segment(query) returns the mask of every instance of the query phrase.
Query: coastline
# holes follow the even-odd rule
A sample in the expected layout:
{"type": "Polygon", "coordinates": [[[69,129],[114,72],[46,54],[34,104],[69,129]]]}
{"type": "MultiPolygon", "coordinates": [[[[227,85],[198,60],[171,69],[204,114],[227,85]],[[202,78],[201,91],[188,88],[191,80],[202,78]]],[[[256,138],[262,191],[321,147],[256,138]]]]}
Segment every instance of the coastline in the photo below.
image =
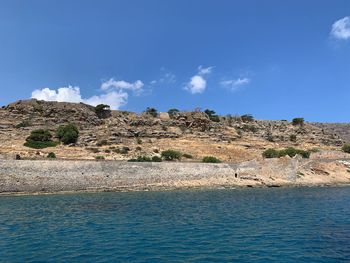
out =
{"type": "Polygon", "coordinates": [[[340,159],[312,159],[290,158],[282,158],[278,159],[269,159],[253,160],[236,164],[230,163],[211,164],[199,163],[165,162],[159,163],[139,163],[104,161],[43,160],[0,160],[0,196],[9,195],[14,195],[91,192],[118,192],[141,191],[161,191],[181,189],[212,189],[250,187],[288,187],[345,186],[350,184],[349,160],[340,159]]]}

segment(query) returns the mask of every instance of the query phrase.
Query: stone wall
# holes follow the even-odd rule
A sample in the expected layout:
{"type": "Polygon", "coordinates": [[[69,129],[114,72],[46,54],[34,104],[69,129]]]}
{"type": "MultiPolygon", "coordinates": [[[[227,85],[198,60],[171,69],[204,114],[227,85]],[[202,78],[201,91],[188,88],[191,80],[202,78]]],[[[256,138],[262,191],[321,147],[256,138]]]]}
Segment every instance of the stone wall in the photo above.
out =
{"type": "Polygon", "coordinates": [[[47,192],[70,191],[102,191],[107,190],[114,191],[180,188],[193,187],[219,187],[266,185],[277,183],[283,184],[295,182],[296,169],[301,160],[295,159],[284,160],[280,159],[260,161],[255,160],[238,164],[171,163],[167,162],[157,163],[137,163],[110,161],[74,161],[52,160],[39,161],[21,160],[0,160],[0,192],[47,192]]]}

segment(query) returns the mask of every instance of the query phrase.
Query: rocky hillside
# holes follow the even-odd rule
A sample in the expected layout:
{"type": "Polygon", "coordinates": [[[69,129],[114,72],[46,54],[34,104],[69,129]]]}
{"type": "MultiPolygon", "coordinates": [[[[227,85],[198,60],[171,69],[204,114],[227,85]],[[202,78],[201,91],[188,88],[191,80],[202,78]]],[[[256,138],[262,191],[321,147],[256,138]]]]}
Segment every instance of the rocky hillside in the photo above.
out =
{"type": "Polygon", "coordinates": [[[58,158],[77,159],[93,159],[98,156],[113,160],[124,160],[136,157],[141,155],[154,156],[167,149],[174,149],[193,156],[189,161],[197,160],[205,156],[212,155],[226,161],[235,162],[248,160],[261,157],[262,151],[268,148],[282,148],[291,146],[303,149],[338,149],[349,137],[346,127],[340,132],[331,126],[326,127],[322,124],[306,123],[302,125],[294,125],[287,121],[268,121],[252,120],[234,116],[226,116],[211,120],[208,115],[202,112],[176,112],[172,114],[162,113],[151,114],[147,113],[138,114],[124,111],[117,111],[105,112],[101,115],[97,113],[95,107],[80,103],[80,104],[25,100],[9,104],[0,109],[0,155],[6,158],[13,158],[17,153],[26,158],[44,158],[48,152],[55,152],[58,158]],[[41,128],[48,129],[54,134],[58,126],[67,123],[75,123],[79,128],[80,134],[78,142],[73,145],[60,145],[56,147],[39,150],[24,147],[23,143],[32,130],[41,128]]]}

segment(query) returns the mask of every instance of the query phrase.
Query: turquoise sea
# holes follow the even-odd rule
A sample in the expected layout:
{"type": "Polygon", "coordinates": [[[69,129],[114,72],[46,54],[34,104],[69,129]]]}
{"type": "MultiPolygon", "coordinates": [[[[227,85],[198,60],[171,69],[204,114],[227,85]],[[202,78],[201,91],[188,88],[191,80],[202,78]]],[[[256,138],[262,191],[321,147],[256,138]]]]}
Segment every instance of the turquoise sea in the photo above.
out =
{"type": "Polygon", "coordinates": [[[350,187],[331,188],[295,188],[176,191],[120,193],[109,193],[0,197],[0,262],[350,262],[350,187]]]}

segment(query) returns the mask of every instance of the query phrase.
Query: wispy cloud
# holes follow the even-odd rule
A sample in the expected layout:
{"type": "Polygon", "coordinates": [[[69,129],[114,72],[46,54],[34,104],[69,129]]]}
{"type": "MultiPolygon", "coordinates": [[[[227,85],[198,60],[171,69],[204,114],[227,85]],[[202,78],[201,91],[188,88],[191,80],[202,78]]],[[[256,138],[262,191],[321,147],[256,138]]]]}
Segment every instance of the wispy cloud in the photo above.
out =
{"type": "Polygon", "coordinates": [[[62,87],[55,89],[46,88],[34,90],[31,95],[31,97],[40,100],[50,101],[67,102],[78,103],[82,102],[91,105],[95,106],[99,104],[106,104],[111,106],[111,108],[116,110],[123,106],[127,104],[128,98],[129,96],[128,91],[140,92],[144,84],[139,80],[132,83],[122,80],[118,81],[111,79],[107,81],[102,83],[100,89],[100,94],[98,94],[88,98],[84,98],[81,94],[80,88],[77,86],[72,86],[62,87]]]}
{"type": "Polygon", "coordinates": [[[185,88],[188,91],[192,94],[200,94],[204,92],[206,88],[207,84],[207,79],[206,81],[205,76],[211,74],[214,67],[213,66],[205,68],[201,66],[199,66],[198,69],[198,73],[190,78],[190,80],[187,84],[185,88]]]}
{"type": "Polygon", "coordinates": [[[161,74],[158,79],[155,79],[150,82],[150,85],[154,86],[155,85],[159,84],[166,85],[170,85],[176,83],[176,75],[173,73],[169,71],[164,68],[161,68],[161,74]]]}
{"type": "Polygon", "coordinates": [[[101,90],[105,90],[104,91],[108,90],[112,90],[112,89],[120,91],[121,90],[129,90],[135,92],[135,94],[140,94],[142,91],[143,86],[144,88],[144,83],[140,80],[138,80],[134,82],[133,83],[122,80],[116,80],[113,78],[112,78],[107,81],[103,82],[101,85],[101,90]]]}
{"type": "Polygon", "coordinates": [[[331,36],[337,39],[341,40],[345,40],[350,39],[350,18],[349,16],[343,17],[345,18],[340,19],[333,23],[331,32],[330,33],[331,36]]]}
{"type": "Polygon", "coordinates": [[[241,78],[226,80],[221,81],[220,84],[222,86],[228,88],[233,91],[237,90],[238,89],[243,86],[248,85],[251,81],[250,79],[245,77],[246,78],[241,78]]]}
{"type": "Polygon", "coordinates": [[[212,66],[205,68],[202,67],[204,66],[199,66],[198,69],[198,75],[206,75],[211,73],[214,67],[212,66]]]}

